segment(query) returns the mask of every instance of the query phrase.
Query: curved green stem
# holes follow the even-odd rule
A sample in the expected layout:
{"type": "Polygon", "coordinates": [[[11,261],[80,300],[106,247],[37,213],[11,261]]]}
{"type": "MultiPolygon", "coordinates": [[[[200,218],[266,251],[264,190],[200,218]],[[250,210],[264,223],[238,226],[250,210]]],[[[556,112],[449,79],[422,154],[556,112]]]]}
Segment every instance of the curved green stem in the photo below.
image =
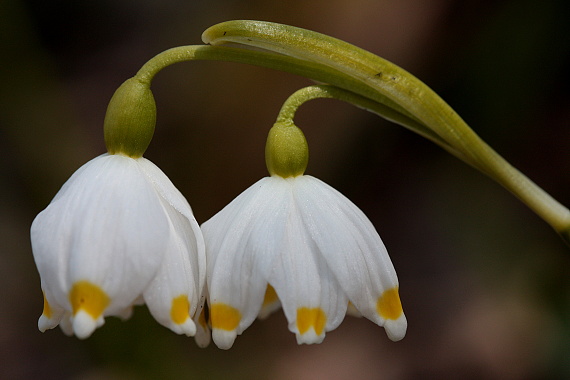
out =
{"type": "Polygon", "coordinates": [[[453,109],[425,84],[411,74],[395,65],[371,53],[340,40],[314,32],[289,26],[265,22],[240,20],[222,23],[211,27],[204,32],[202,37],[204,42],[214,45],[229,43],[237,43],[263,49],[299,59],[305,64],[316,64],[325,66],[332,77],[326,82],[366,97],[389,107],[437,135],[436,142],[452,151],[460,152],[462,156],[467,157],[466,161],[498,182],[520,199],[564,237],[567,243],[570,243],[570,211],[512,166],[477,136],[453,109]]]}
{"type": "MultiPolygon", "coordinates": [[[[138,72],[135,77],[139,81],[148,85],[159,71],[175,63],[197,60],[205,60],[228,61],[255,65],[287,72],[309,78],[319,82],[330,83],[340,88],[355,88],[359,86],[359,81],[343,73],[318,63],[305,61],[297,58],[266,51],[259,51],[228,47],[196,45],[189,45],[172,48],[157,55],[148,61],[138,72]]],[[[368,99],[368,106],[364,107],[393,122],[403,126],[415,132],[439,145],[444,149],[477,168],[477,164],[453,148],[439,136],[421,123],[403,108],[384,96],[376,93],[370,89],[365,88],[359,92],[363,99],[368,99]],[[383,112],[375,112],[374,108],[383,109],[383,112]]]]}
{"type": "MultiPolygon", "coordinates": [[[[205,60],[228,61],[249,64],[287,72],[309,78],[319,82],[332,83],[339,87],[347,89],[359,87],[359,81],[342,72],[319,63],[305,60],[268,51],[262,51],[239,48],[197,45],[189,45],[172,48],[160,53],[144,64],[135,76],[138,80],[144,83],[150,83],[156,74],[166,67],[176,63],[195,60],[205,60]]],[[[381,94],[377,94],[373,89],[363,88],[360,94],[384,104],[410,119],[414,119],[413,115],[403,108],[381,94]]]]}
{"type": "Polygon", "coordinates": [[[292,94],[284,103],[277,118],[277,122],[287,123],[293,119],[298,108],[307,101],[320,98],[328,98],[340,100],[351,104],[355,106],[373,113],[385,119],[403,126],[418,133],[436,143],[446,150],[450,153],[477,168],[477,163],[445,143],[434,133],[423,126],[413,119],[401,114],[389,107],[365,97],[338,87],[329,85],[313,85],[301,89],[292,94]]]}
{"type": "MultiPolygon", "coordinates": [[[[156,74],[164,68],[176,63],[197,60],[205,60],[228,61],[255,65],[287,72],[309,78],[319,82],[330,83],[340,88],[356,88],[360,85],[358,81],[341,72],[318,63],[308,62],[297,58],[271,52],[250,50],[238,48],[197,45],[189,45],[172,48],[160,53],[144,64],[135,77],[140,82],[149,85],[156,74]]],[[[403,108],[384,96],[376,93],[372,89],[365,88],[359,91],[363,103],[366,99],[366,105],[361,107],[369,110],[390,121],[403,126],[417,133],[442,147],[442,148],[480,170],[484,170],[473,161],[452,147],[444,140],[434,132],[421,123],[403,108]]]]}

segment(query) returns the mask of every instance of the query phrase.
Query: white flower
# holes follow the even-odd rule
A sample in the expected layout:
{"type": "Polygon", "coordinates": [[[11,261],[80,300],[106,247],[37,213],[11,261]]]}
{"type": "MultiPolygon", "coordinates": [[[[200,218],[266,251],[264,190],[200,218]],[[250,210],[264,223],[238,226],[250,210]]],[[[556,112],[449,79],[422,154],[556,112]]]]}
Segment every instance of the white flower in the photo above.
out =
{"type": "Polygon", "coordinates": [[[289,330],[295,333],[298,343],[321,343],[326,332],[335,329],[342,321],[349,307],[385,329],[389,338],[395,341],[404,338],[407,326],[398,294],[398,280],[389,256],[377,232],[363,213],[343,195],[318,179],[306,175],[284,178],[277,174],[262,179],[245,191],[202,226],[207,252],[207,284],[209,292],[210,319],[213,339],[218,347],[226,349],[231,347],[237,335],[242,333],[258,316],[265,316],[281,304],[289,324],[289,330]]]}
{"type": "Polygon", "coordinates": [[[38,322],[39,330],[44,331],[60,324],[65,332],[83,338],[90,336],[96,328],[102,325],[106,316],[129,317],[134,304],[146,303],[151,313],[158,322],[179,334],[194,335],[197,327],[191,317],[199,315],[203,302],[202,297],[205,280],[205,249],[202,235],[188,203],[163,172],[147,159],[105,154],[88,162],[72,175],[45,210],[36,217],[31,228],[32,247],[44,295],[44,310],[38,322]]]}

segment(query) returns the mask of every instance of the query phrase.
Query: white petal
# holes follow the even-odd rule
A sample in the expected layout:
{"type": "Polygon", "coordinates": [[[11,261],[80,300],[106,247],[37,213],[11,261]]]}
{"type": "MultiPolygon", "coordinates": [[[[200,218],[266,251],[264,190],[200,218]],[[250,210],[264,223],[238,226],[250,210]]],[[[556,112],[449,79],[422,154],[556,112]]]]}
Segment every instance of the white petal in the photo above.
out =
{"type": "Polygon", "coordinates": [[[263,273],[268,272],[267,266],[271,266],[275,253],[267,250],[267,236],[260,236],[257,232],[259,225],[272,224],[285,209],[284,196],[286,190],[271,178],[264,178],[247,189],[216,215],[202,225],[207,253],[209,299],[213,315],[212,337],[219,348],[230,348],[235,338],[253,322],[260,310],[268,281],[263,278],[263,273]],[[234,317],[240,322],[234,327],[232,323],[223,328],[218,328],[215,321],[216,305],[225,305],[240,312],[234,317]]]}
{"type": "Polygon", "coordinates": [[[183,250],[187,251],[187,258],[191,267],[191,275],[196,286],[196,294],[202,294],[205,286],[206,274],[206,255],[205,244],[202,232],[193,214],[190,206],[185,198],[172,183],[164,173],[149,160],[140,161],[141,168],[153,184],[161,199],[163,206],[169,217],[172,224],[171,229],[181,240],[178,244],[182,243],[183,250]]]}
{"type": "Polygon", "coordinates": [[[157,321],[177,333],[192,336],[196,333],[196,327],[192,318],[201,302],[200,297],[205,281],[206,266],[205,247],[201,231],[194,217],[187,201],[162,172],[151,162],[146,160],[143,170],[155,187],[161,198],[163,206],[170,218],[170,235],[169,244],[165,251],[165,256],[160,269],[157,275],[144,293],[145,300],[151,312],[157,321]],[[189,306],[187,319],[179,305],[175,306],[175,299],[179,301],[184,298],[189,306]]]}
{"type": "Polygon", "coordinates": [[[356,206],[340,193],[316,178],[305,176],[298,178],[296,198],[301,210],[305,224],[323,257],[353,304],[361,314],[378,324],[384,326],[391,339],[402,339],[407,325],[403,313],[395,320],[384,318],[378,311],[379,298],[387,291],[398,288],[398,281],[395,271],[384,245],[372,224],[356,206]]]}
{"type": "MultiPolygon", "coordinates": [[[[267,249],[278,252],[275,264],[271,266],[273,270],[268,276],[269,281],[274,287],[282,304],[283,309],[289,322],[289,329],[296,334],[298,343],[320,343],[324,338],[325,332],[335,328],[343,321],[348,301],[338,283],[318,251],[301,218],[300,210],[295,200],[295,195],[298,177],[282,180],[288,189],[288,207],[284,219],[275,221],[282,232],[275,234],[275,227],[272,228],[274,237],[263,239],[274,244],[267,249]]],[[[257,231],[260,236],[271,236],[272,230],[264,228],[271,225],[267,223],[259,226],[257,231]]]]}
{"type": "Polygon", "coordinates": [[[145,301],[150,311],[157,321],[177,333],[192,336],[196,333],[196,327],[192,319],[199,304],[202,285],[200,281],[198,257],[203,257],[205,262],[205,250],[200,229],[195,219],[190,220],[168,205],[166,205],[171,221],[171,238],[170,243],[166,250],[160,270],[144,293],[145,301]],[[183,311],[180,307],[189,308],[183,311]]]}

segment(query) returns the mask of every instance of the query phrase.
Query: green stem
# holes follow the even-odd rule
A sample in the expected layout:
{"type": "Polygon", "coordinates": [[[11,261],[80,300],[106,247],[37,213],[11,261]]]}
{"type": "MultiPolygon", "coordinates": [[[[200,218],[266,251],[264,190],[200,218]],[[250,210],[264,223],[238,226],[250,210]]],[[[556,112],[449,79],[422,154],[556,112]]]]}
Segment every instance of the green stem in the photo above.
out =
{"type": "Polygon", "coordinates": [[[292,94],[284,103],[278,115],[277,121],[286,124],[293,120],[297,110],[301,105],[310,100],[321,98],[331,98],[347,102],[355,106],[373,113],[385,119],[406,127],[437,143],[443,148],[452,154],[473,166],[477,167],[477,163],[472,161],[467,157],[444,142],[435,134],[431,130],[427,130],[421,133],[418,131],[425,130],[425,127],[414,120],[397,112],[388,106],[352,92],[330,85],[316,85],[303,88],[292,94]]]}
{"type": "MultiPolygon", "coordinates": [[[[250,64],[287,72],[312,79],[321,82],[333,84],[341,89],[356,88],[360,85],[358,81],[341,72],[318,63],[308,62],[297,58],[271,52],[250,50],[238,48],[197,45],[190,45],[172,48],[157,55],[147,62],[138,72],[135,77],[141,82],[149,85],[156,74],[164,68],[176,63],[197,60],[207,60],[226,61],[250,64]]],[[[393,122],[405,127],[437,144],[447,151],[481,170],[476,163],[452,147],[438,135],[418,121],[410,113],[387,98],[371,89],[364,88],[359,91],[363,101],[368,98],[367,106],[360,106],[393,122]]]]}
{"type": "MultiPolygon", "coordinates": [[[[210,60],[235,62],[249,64],[287,72],[313,79],[320,82],[333,83],[337,86],[346,89],[359,87],[359,81],[339,71],[322,64],[280,54],[268,51],[258,51],[239,48],[197,45],[189,45],[172,48],[158,54],[143,65],[136,75],[139,81],[146,83],[150,83],[156,74],[164,68],[176,63],[195,60],[210,60]]],[[[372,89],[363,88],[360,94],[384,104],[410,119],[414,119],[412,114],[383,95],[375,93],[372,89]]]]}
{"type": "Polygon", "coordinates": [[[229,21],[211,27],[204,32],[202,37],[204,42],[214,45],[226,43],[237,43],[263,49],[299,59],[305,64],[316,64],[327,67],[327,73],[333,76],[326,82],[361,95],[388,106],[421,126],[422,130],[426,127],[439,137],[433,139],[449,151],[459,152],[471,164],[498,182],[520,199],[549,224],[570,244],[570,211],[512,166],[477,136],[453,109],[425,84],[409,73],[397,66],[371,53],[340,40],[314,32],[285,25],[256,21],[229,21]]]}
{"type": "MultiPolygon", "coordinates": [[[[359,87],[359,82],[345,74],[321,64],[307,61],[266,51],[257,51],[238,48],[197,45],[190,45],[172,48],[161,53],[149,60],[138,72],[135,77],[141,82],[149,85],[156,74],[164,68],[176,63],[197,60],[207,60],[226,61],[250,64],[287,72],[312,79],[319,82],[330,83],[345,89],[359,87]]],[[[368,101],[369,106],[361,108],[367,108],[392,122],[399,124],[415,132],[439,145],[444,149],[477,168],[477,164],[453,148],[438,135],[418,121],[407,111],[382,95],[375,93],[373,89],[364,88],[358,93],[367,99],[372,99],[376,101],[368,101]],[[377,112],[372,109],[376,108],[385,110],[382,112],[377,112]]]]}

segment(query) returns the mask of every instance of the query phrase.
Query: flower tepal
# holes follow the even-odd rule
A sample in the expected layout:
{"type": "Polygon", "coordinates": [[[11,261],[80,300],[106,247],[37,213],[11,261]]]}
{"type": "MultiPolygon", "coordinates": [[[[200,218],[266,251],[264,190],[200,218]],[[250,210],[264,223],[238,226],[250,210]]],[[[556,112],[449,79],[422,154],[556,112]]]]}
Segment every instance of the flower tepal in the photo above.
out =
{"type": "Polygon", "coordinates": [[[262,179],[246,190],[216,215],[202,225],[207,251],[209,301],[213,341],[221,348],[231,347],[237,335],[242,333],[258,316],[263,316],[281,304],[289,324],[289,330],[295,333],[298,343],[320,343],[327,332],[339,327],[349,307],[379,325],[384,326],[390,339],[399,340],[405,336],[407,324],[399,298],[397,276],[384,245],[370,221],[354,204],[336,190],[317,179],[303,174],[307,161],[306,142],[301,150],[297,144],[291,157],[286,152],[289,145],[281,139],[288,135],[298,142],[301,132],[295,125],[276,125],[270,132],[266,155],[271,176],[262,179]],[[281,141],[274,147],[274,141],[281,141]]]}

